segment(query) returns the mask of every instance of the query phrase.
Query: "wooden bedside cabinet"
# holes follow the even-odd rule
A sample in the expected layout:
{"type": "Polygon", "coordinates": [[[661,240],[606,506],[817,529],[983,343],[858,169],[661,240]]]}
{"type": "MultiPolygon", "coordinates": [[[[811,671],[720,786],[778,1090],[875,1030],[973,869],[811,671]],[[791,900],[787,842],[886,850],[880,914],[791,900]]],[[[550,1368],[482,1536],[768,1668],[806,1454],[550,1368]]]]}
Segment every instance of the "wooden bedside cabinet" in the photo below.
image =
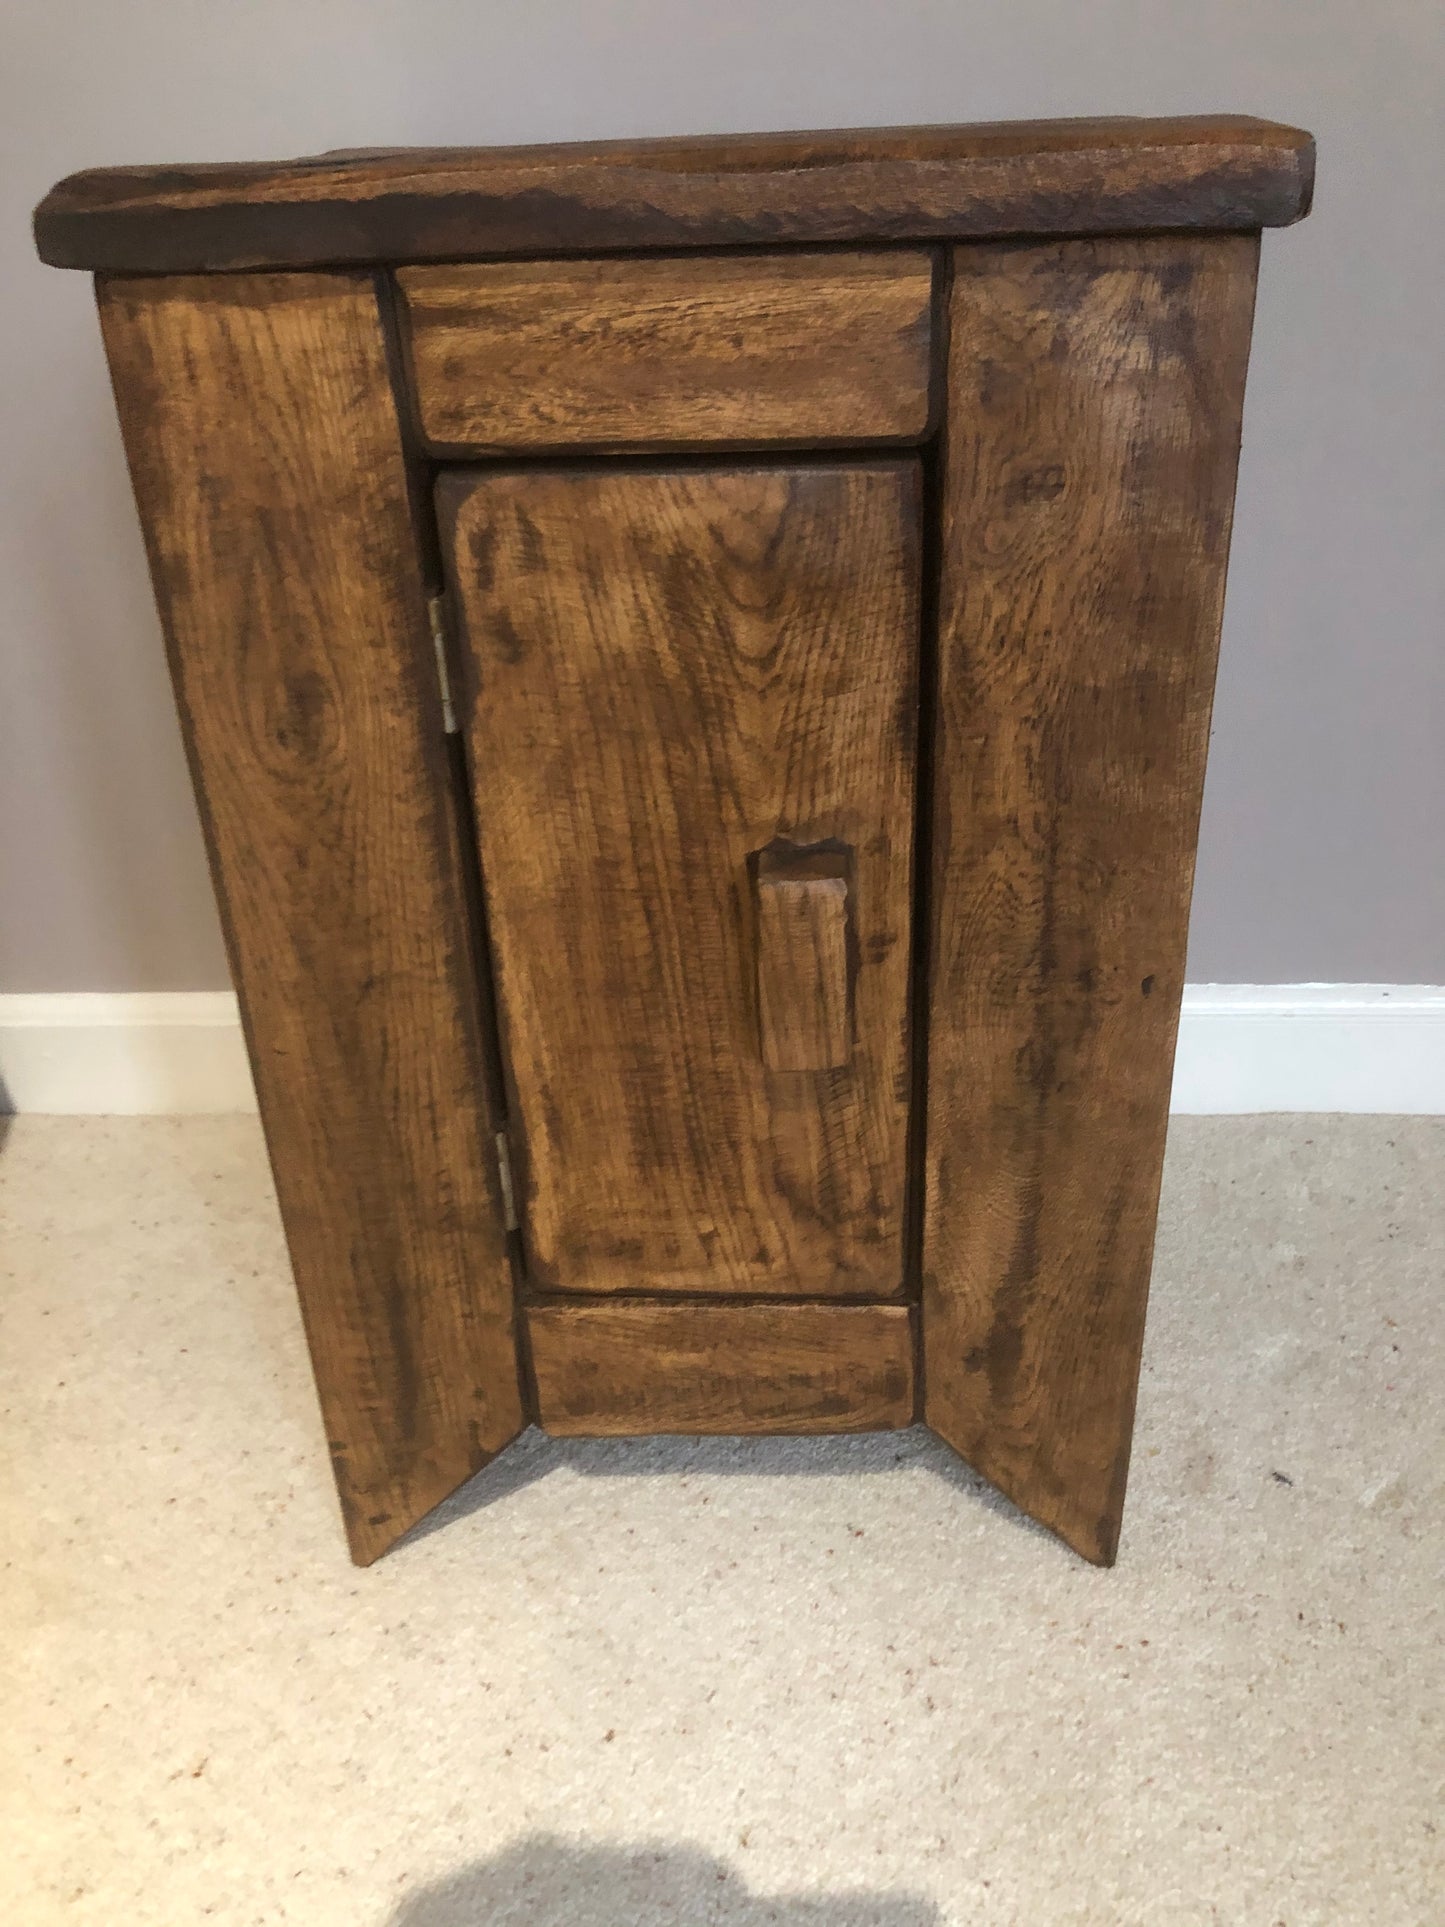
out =
{"type": "Polygon", "coordinates": [[[552,1434],[851,1431],[925,1423],[1090,1560],[1111,1562],[1118,1540],[1160,1176],[1261,228],[1307,212],[1314,152],[1306,134],[1247,118],[1062,122],[486,150],[377,150],[288,163],[108,170],[61,182],[36,214],[43,258],[96,271],[105,339],[353,1556],[367,1563],[533,1420],[552,1434]]]}

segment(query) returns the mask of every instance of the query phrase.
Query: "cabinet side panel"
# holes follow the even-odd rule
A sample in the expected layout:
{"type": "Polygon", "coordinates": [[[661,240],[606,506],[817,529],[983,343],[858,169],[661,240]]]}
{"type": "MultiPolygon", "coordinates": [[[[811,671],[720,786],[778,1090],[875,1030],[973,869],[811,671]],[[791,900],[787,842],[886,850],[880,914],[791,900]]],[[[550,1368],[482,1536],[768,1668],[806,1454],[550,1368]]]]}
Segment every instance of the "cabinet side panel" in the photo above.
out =
{"type": "Polygon", "coordinates": [[[1122,1509],[1161,1171],[1238,448],[1258,244],[1251,234],[982,246],[955,250],[950,323],[933,849],[929,1077],[923,1282],[924,1411],[928,1423],[1016,1502],[1097,1563],[1113,1561],[1122,1509]]]}
{"type": "Polygon", "coordinates": [[[373,284],[367,276],[283,275],[101,282],[99,295],[106,345],[328,1435],[353,1555],[365,1564],[514,1436],[521,1424],[509,1256],[490,1164],[473,969],[421,577],[408,516],[405,473],[373,284]]]}

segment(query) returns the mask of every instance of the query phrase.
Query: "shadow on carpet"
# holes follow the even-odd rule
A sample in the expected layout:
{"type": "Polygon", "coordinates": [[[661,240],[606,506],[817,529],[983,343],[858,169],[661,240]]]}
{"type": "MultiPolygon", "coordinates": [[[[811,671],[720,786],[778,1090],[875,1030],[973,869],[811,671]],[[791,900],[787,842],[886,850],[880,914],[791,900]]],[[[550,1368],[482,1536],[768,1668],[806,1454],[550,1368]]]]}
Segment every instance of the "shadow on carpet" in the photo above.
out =
{"type": "Polygon", "coordinates": [[[859,1890],[839,1894],[754,1894],[727,1864],[693,1848],[646,1841],[623,1847],[602,1847],[545,1834],[522,1839],[495,1857],[463,1869],[406,1897],[390,1918],[389,1927],[655,1927],[686,1922],[689,1927],[941,1927],[942,1917],[933,1903],[920,1895],[859,1890]]]}

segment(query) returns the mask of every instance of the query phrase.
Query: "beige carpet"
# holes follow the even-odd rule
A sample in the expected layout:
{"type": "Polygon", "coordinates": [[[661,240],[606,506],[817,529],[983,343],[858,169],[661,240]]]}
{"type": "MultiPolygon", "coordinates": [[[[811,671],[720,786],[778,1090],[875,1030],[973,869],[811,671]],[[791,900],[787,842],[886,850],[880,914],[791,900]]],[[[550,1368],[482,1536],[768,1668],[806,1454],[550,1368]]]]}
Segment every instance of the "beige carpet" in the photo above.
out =
{"type": "Polygon", "coordinates": [[[1091,1570],[1016,1515],[922,1434],[836,1442],[552,1444],[532,1435],[389,1558],[363,1574],[347,1564],[258,1132],[249,1120],[19,1120],[0,1159],[6,1209],[4,1722],[0,1921],[332,1927],[649,1927],[652,1922],[794,1927],[1433,1926],[1445,1919],[1441,1763],[1443,1120],[1182,1120],[1173,1133],[1124,1551],[1113,1573],[1091,1570]]]}

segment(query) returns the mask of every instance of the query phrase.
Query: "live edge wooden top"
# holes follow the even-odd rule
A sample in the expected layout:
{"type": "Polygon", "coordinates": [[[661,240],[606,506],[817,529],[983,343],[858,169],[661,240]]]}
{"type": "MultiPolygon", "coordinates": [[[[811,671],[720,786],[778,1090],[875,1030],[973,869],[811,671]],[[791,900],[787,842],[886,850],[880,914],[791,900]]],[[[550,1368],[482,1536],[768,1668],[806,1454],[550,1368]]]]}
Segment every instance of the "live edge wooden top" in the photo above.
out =
{"type": "Polygon", "coordinates": [[[907,241],[1156,230],[1251,229],[1292,223],[1308,212],[1314,169],[1313,140],[1300,130],[1245,116],[1106,118],[801,133],[779,133],[484,149],[347,150],[287,162],[148,166],[86,171],[58,183],[35,212],[40,257],[56,266],[129,273],[171,273],[699,247],[907,241]]]}

